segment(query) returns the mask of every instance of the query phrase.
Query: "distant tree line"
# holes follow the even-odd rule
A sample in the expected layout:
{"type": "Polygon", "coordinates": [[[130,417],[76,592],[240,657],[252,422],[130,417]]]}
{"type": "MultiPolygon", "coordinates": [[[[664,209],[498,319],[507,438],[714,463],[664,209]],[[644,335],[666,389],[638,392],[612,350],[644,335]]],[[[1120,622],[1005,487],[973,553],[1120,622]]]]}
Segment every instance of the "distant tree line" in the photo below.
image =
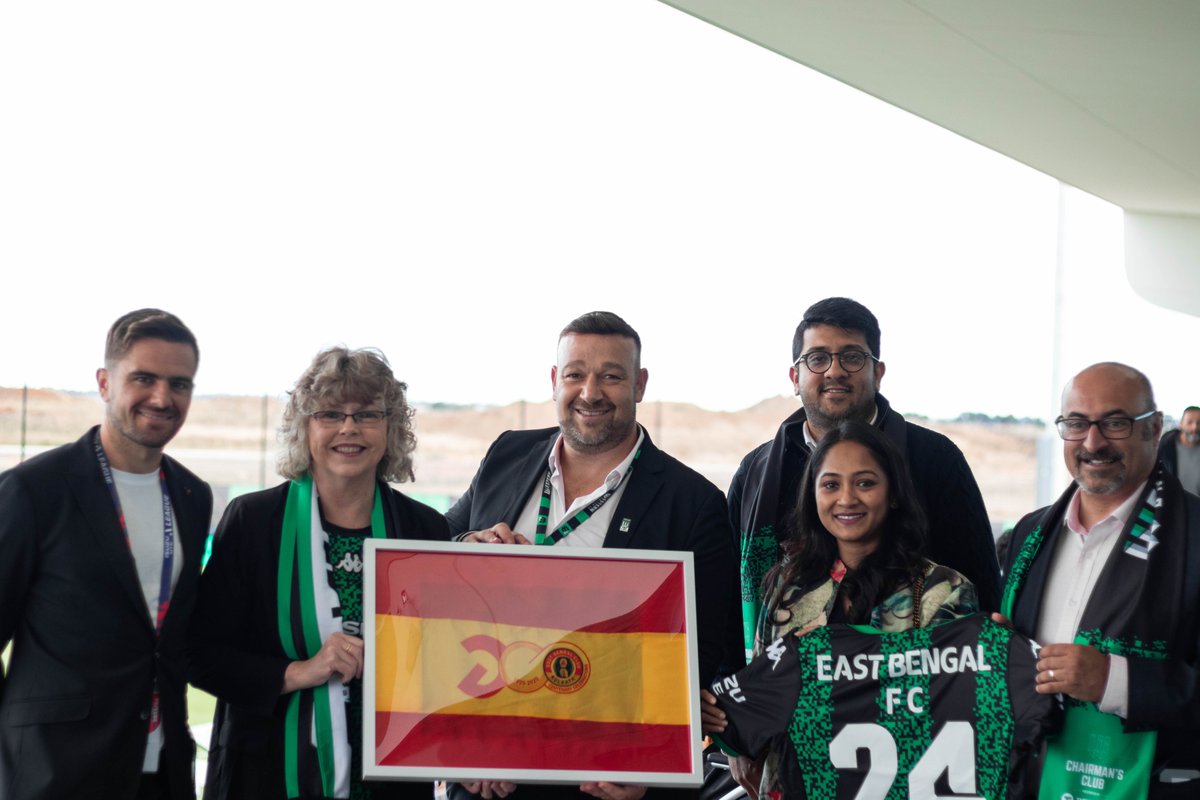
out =
{"type": "Polygon", "coordinates": [[[977,412],[964,412],[954,419],[953,422],[995,425],[1004,425],[1023,424],[1041,427],[1045,425],[1044,421],[1038,418],[1026,417],[1018,417],[1011,415],[995,416],[977,412]]]}

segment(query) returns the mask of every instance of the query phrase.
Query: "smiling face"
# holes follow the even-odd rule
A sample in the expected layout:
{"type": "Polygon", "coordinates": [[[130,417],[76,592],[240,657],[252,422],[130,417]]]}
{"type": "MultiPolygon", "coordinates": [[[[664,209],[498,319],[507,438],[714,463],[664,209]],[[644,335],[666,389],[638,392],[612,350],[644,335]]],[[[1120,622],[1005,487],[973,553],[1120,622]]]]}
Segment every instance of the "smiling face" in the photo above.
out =
{"type": "MultiPolygon", "coordinates": [[[[1148,418],[1135,422],[1130,438],[1110,440],[1103,437],[1098,426],[1091,425],[1085,439],[1077,441],[1064,441],[1064,460],[1088,502],[1098,502],[1106,509],[1115,508],[1149,477],[1156,460],[1158,436],[1161,430],[1161,415],[1156,414],[1148,418]]],[[[1114,416],[1136,417],[1149,410],[1153,401],[1133,372],[1119,365],[1103,364],[1091,367],[1077,375],[1065,389],[1062,402],[1062,416],[1096,420],[1114,416]]]]}
{"type": "MultiPolygon", "coordinates": [[[[862,370],[853,373],[845,371],[836,357],[828,371],[822,374],[815,373],[802,363],[793,365],[789,373],[795,392],[801,399],[811,431],[816,439],[839,423],[848,420],[869,421],[875,410],[875,397],[885,370],[885,364],[870,359],[862,370]]],[[[815,325],[804,331],[802,355],[817,351],[841,353],[851,350],[858,350],[866,354],[871,354],[864,333],[826,325],[815,325]]]]}
{"type": "Polygon", "coordinates": [[[1180,426],[1180,432],[1181,434],[1180,441],[1182,445],[1190,447],[1200,445],[1200,411],[1194,409],[1190,409],[1184,413],[1180,426]]]}
{"type": "Polygon", "coordinates": [[[101,429],[101,439],[110,462],[115,468],[130,471],[151,471],[156,467],[163,448],[178,432],[186,419],[192,396],[197,363],[195,352],[190,345],[149,338],[135,341],[121,359],[97,371],[98,390],[106,405],[106,414],[101,429]]]}
{"type": "MultiPolygon", "coordinates": [[[[323,486],[327,489],[335,482],[342,484],[374,484],[378,464],[385,456],[389,419],[370,424],[356,422],[349,416],[336,425],[322,423],[310,417],[307,422],[307,434],[311,458],[311,470],[319,492],[323,486]]],[[[366,410],[383,411],[379,403],[326,402],[319,405],[319,410],[334,410],[349,414],[366,410]]]]}
{"type": "Polygon", "coordinates": [[[868,448],[858,442],[843,441],[830,448],[816,475],[815,496],[818,517],[826,530],[837,540],[839,556],[844,563],[853,568],[878,547],[889,508],[889,483],[885,472],[868,448]]]}
{"type": "Polygon", "coordinates": [[[631,447],[636,437],[636,405],[643,398],[648,372],[638,367],[635,342],[621,335],[569,334],[560,338],[557,364],[552,370],[553,395],[565,444],[575,453],[592,455],[604,453],[624,445],[631,447]]]}

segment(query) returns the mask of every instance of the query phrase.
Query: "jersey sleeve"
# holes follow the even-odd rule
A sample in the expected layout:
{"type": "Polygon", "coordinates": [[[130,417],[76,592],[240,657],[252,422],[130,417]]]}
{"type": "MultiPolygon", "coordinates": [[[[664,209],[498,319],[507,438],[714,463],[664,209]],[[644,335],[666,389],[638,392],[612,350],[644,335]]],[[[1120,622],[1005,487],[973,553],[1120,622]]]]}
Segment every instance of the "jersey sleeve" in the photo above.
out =
{"type": "Polygon", "coordinates": [[[757,756],[763,753],[771,739],[785,731],[792,718],[801,680],[800,663],[791,636],[776,640],[748,665],[734,675],[713,682],[711,690],[717,699],[717,704],[727,716],[727,726],[724,732],[714,737],[725,750],[735,755],[757,756]]]}

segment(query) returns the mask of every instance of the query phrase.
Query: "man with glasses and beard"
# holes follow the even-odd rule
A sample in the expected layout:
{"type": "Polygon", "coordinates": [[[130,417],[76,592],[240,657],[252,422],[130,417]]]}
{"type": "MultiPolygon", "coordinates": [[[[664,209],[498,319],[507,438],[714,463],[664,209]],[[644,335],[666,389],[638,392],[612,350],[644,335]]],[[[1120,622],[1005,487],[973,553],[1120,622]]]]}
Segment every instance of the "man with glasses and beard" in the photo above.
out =
{"type": "Polygon", "coordinates": [[[1184,410],[1178,430],[1170,431],[1163,434],[1159,450],[1159,457],[1167,471],[1177,477],[1185,489],[1194,494],[1200,495],[1200,407],[1190,406],[1184,410]]]}
{"type": "Polygon", "coordinates": [[[1200,553],[1200,499],[1186,492],[1155,455],[1162,424],[1148,379],[1138,371],[1122,364],[1098,363],[1070,380],[1062,396],[1062,414],[1056,421],[1073,484],[1054,505],[1029,514],[1017,524],[1006,559],[1002,612],[1016,630],[1040,642],[1037,691],[1066,697],[1064,733],[1050,741],[1043,763],[1041,796],[1081,796],[1106,787],[1104,797],[1200,797],[1200,780],[1178,782],[1187,772],[1164,777],[1163,769],[1194,770],[1200,765],[1200,553]]]}
{"type": "Polygon", "coordinates": [[[906,457],[922,509],[928,517],[930,537],[926,558],[959,571],[975,584],[982,609],[993,610],[999,606],[999,576],[990,524],[977,483],[960,450],[945,436],[905,421],[877,391],[886,369],[880,358],[880,330],[875,316],[865,307],[852,299],[836,297],[819,301],[807,309],[794,334],[790,380],[803,406],[782,423],[774,439],[756,448],[742,460],[727,494],[732,525],[740,535],[742,622],[731,625],[730,640],[740,633],[747,655],[753,650],[753,633],[761,607],[763,576],[780,558],[779,536],[798,499],[798,482],[813,447],[827,431],[848,420],[864,421],[881,429],[906,457]]]}

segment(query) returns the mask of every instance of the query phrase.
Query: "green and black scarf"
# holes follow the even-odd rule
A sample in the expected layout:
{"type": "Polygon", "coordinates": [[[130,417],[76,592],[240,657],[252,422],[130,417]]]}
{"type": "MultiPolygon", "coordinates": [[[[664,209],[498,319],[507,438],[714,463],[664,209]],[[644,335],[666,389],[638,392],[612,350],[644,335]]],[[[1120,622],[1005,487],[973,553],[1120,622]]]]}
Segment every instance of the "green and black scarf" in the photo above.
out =
{"type": "MultiPolygon", "coordinates": [[[[305,660],[315,656],[328,636],[341,629],[341,620],[332,613],[338,606],[337,594],[329,584],[317,493],[311,477],[307,475],[289,486],[283,520],[277,583],[278,630],[283,649],[291,660],[305,660]]],[[[341,681],[334,679],[324,685],[292,693],[287,703],[285,722],[285,784],[288,798],[308,797],[349,798],[350,784],[350,748],[346,725],[346,712],[341,681]]],[[[386,532],[380,490],[376,487],[371,523],[372,538],[385,538],[386,532]]]]}
{"type": "MultiPolygon", "coordinates": [[[[1184,596],[1187,560],[1185,556],[1186,519],[1183,492],[1159,465],[1143,490],[1088,599],[1074,643],[1091,645],[1103,653],[1141,659],[1165,660],[1180,644],[1171,640],[1184,612],[1173,599],[1184,596]]],[[[1127,732],[1120,718],[1100,712],[1096,705],[1067,697],[1063,733],[1048,742],[1038,797],[1051,798],[1086,795],[1113,799],[1145,797],[1156,746],[1155,731],[1127,732]],[[1078,765],[1094,763],[1105,770],[1104,792],[1094,788],[1078,765]]],[[[1000,609],[1024,632],[1035,629],[1038,602],[1020,603],[1025,585],[1044,586],[1061,536],[1072,535],[1062,524],[1075,487],[1044,512],[1021,543],[1006,582],[1000,609]]],[[[1131,695],[1135,676],[1130,670],[1131,695]]]]}

